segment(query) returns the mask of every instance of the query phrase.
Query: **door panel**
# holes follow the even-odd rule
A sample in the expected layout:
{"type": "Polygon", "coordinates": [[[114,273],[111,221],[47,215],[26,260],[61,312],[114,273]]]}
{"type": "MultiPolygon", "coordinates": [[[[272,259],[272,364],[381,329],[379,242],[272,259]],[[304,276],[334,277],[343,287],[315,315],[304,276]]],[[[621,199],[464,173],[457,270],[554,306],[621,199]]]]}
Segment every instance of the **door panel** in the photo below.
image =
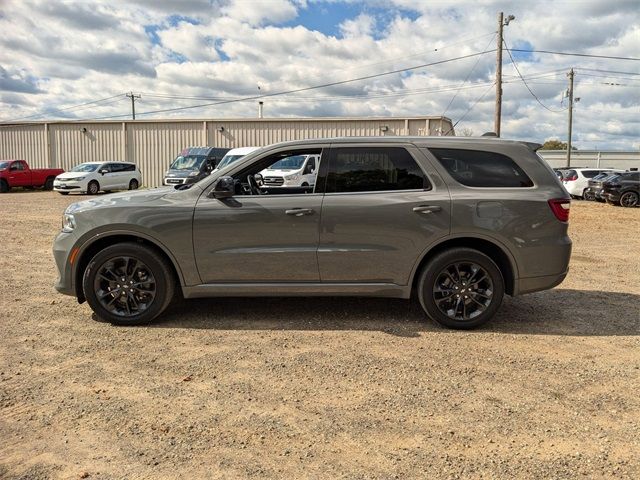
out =
{"type": "Polygon", "coordinates": [[[196,206],[193,229],[194,252],[202,283],[231,282],[294,282],[319,280],[317,257],[320,215],[323,195],[319,194],[304,194],[300,195],[241,195],[221,200],[201,196],[196,206]]]}
{"type": "Polygon", "coordinates": [[[322,210],[322,221],[318,257],[321,280],[329,282],[334,281],[391,282],[402,286],[408,283],[411,271],[422,253],[429,244],[449,233],[450,221],[450,198],[447,190],[422,192],[418,191],[341,194],[326,194],[322,210]],[[426,207],[434,207],[430,213],[426,207]]]}
{"type": "Polygon", "coordinates": [[[426,247],[449,234],[451,205],[449,191],[427,158],[413,146],[365,145],[332,148],[328,160],[327,186],[322,208],[322,217],[318,257],[321,282],[389,282],[401,285],[407,285],[412,271],[426,247]]]}

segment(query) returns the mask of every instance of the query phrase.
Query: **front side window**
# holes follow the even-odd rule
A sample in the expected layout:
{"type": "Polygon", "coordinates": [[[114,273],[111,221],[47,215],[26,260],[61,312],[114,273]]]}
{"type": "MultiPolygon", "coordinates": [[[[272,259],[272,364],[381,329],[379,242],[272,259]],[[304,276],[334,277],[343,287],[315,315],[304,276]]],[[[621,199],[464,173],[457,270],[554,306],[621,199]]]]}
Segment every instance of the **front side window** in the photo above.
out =
{"type": "Polygon", "coordinates": [[[425,175],[414,159],[404,147],[361,147],[347,148],[333,148],[333,153],[330,161],[326,189],[326,193],[351,192],[367,192],[405,190],[421,190],[430,189],[430,185],[425,175]]]}
{"type": "MultiPolygon", "coordinates": [[[[457,149],[450,149],[430,148],[429,150],[454,179],[463,185],[473,187],[497,188],[516,187],[532,187],[533,183],[523,170],[510,158],[505,155],[493,152],[457,149]]],[[[563,173],[566,179],[567,173],[563,173]]]]}

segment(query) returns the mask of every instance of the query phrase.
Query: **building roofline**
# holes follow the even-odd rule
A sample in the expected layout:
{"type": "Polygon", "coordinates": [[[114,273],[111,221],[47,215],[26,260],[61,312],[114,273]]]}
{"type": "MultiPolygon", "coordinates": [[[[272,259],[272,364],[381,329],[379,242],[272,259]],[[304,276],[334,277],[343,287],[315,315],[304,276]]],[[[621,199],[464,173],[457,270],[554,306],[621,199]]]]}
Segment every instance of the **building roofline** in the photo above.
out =
{"type": "Polygon", "coordinates": [[[214,123],[237,122],[321,122],[332,121],[336,122],[359,121],[394,121],[417,120],[442,120],[451,122],[451,118],[444,116],[415,116],[369,117],[366,116],[362,117],[284,117],[262,118],[243,117],[241,118],[185,118],[143,119],[133,120],[129,119],[117,120],[85,120],[81,119],[77,120],[72,119],[46,120],[15,122],[0,122],[0,126],[38,125],[49,124],[115,124],[130,123],[134,124],[153,123],[182,122],[203,122],[214,123]]]}

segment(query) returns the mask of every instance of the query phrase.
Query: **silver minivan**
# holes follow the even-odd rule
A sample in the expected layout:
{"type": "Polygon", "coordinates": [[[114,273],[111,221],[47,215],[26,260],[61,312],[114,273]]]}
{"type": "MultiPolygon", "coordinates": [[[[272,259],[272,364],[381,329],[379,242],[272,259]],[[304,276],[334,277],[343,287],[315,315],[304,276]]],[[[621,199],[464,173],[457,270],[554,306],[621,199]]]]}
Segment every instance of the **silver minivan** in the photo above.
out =
{"type": "Polygon", "coordinates": [[[59,272],[58,291],[88,302],[98,316],[113,323],[127,325],[150,322],[165,310],[178,288],[185,298],[228,296],[374,296],[404,298],[417,297],[428,317],[451,328],[473,328],[489,320],[500,306],[504,293],[512,296],[551,288],[562,282],[567,273],[572,243],[567,234],[570,199],[557,177],[535,151],[540,145],[489,138],[420,137],[318,139],[276,144],[254,152],[187,188],[166,188],[116,195],[70,205],[63,216],[63,227],[54,244],[54,254],[59,272]],[[283,160],[304,155],[318,158],[315,185],[269,188],[260,172],[283,160]]]}

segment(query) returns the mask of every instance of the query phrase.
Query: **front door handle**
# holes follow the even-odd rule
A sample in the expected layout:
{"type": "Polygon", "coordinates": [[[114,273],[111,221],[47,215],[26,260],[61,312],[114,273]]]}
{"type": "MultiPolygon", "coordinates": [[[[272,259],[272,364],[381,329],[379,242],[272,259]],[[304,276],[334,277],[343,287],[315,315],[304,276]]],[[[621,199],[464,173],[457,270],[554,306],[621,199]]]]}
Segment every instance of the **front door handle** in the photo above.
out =
{"type": "Polygon", "coordinates": [[[441,211],[443,209],[439,206],[427,205],[423,205],[415,207],[412,210],[413,212],[418,213],[427,214],[441,211]]]}
{"type": "Polygon", "coordinates": [[[296,208],[292,209],[285,210],[286,215],[299,216],[310,215],[314,213],[314,209],[302,208],[296,208]]]}

